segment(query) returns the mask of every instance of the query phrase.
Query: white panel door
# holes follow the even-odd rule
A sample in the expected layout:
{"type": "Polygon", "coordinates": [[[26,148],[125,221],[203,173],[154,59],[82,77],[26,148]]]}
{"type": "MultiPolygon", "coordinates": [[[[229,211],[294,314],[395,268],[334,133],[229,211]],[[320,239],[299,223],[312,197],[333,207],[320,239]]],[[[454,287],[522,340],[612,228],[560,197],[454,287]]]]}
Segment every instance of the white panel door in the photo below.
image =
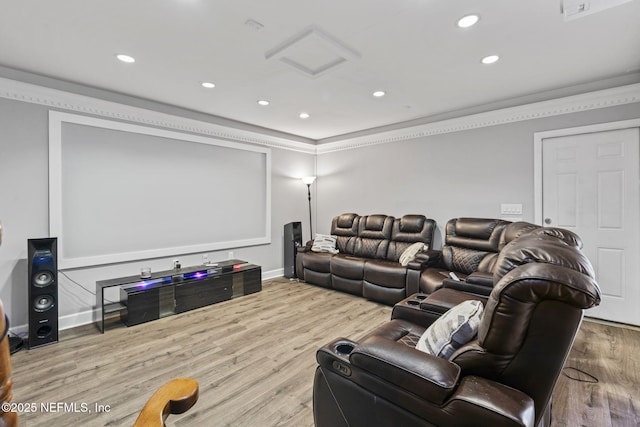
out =
{"type": "Polygon", "coordinates": [[[542,211],[545,225],[566,228],[579,234],[584,242],[584,251],[593,264],[603,296],[600,306],[586,312],[588,316],[619,322],[640,325],[640,157],[639,153],[640,133],[638,128],[624,129],[542,139],[542,211]]]}

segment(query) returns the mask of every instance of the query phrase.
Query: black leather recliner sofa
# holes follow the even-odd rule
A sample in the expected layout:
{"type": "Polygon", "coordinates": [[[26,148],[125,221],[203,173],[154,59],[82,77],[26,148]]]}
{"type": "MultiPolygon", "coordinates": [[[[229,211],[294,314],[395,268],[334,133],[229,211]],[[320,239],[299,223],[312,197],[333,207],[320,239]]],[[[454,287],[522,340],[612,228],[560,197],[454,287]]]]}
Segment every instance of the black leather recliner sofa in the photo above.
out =
{"type": "Polygon", "coordinates": [[[478,218],[455,218],[448,221],[445,227],[445,239],[443,247],[439,250],[432,250],[418,254],[409,267],[421,271],[419,284],[420,292],[431,293],[443,287],[455,288],[480,295],[489,296],[493,286],[493,270],[500,251],[508,243],[521,235],[542,227],[526,222],[512,222],[498,219],[478,218]],[[456,279],[451,277],[452,272],[456,279]]]}
{"type": "Polygon", "coordinates": [[[457,302],[481,297],[444,287],[430,294],[416,294],[394,306],[393,319],[357,342],[340,337],[317,351],[318,364],[314,382],[314,418],[316,427],[387,425],[420,426],[530,426],[545,427],[550,425],[550,404],[553,390],[583,318],[584,310],[600,304],[600,293],[591,264],[580,250],[580,238],[563,229],[538,229],[527,233],[524,228],[510,227],[512,241],[504,246],[498,255],[493,268],[491,293],[486,298],[476,337],[461,346],[445,359],[417,350],[414,345],[435,319],[430,306],[438,305],[438,293],[454,294],[457,302]]]}
{"type": "MultiPolygon", "coordinates": [[[[440,250],[419,254],[411,267],[422,270],[419,287],[421,292],[431,293],[442,286],[445,280],[452,280],[449,273],[454,273],[458,278],[472,285],[477,284],[489,286],[491,282],[491,274],[500,248],[500,244],[504,229],[511,222],[498,219],[472,218],[455,218],[448,221],[445,227],[445,239],[444,244],[440,250]]],[[[490,287],[486,293],[490,293],[490,287]]]]}
{"type": "Polygon", "coordinates": [[[374,215],[360,216],[354,213],[346,213],[333,218],[331,228],[331,235],[337,236],[336,243],[338,254],[311,251],[311,244],[298,248],[296,260],[296,273],[298,278],[313,284],[358,295],[376,301],[392,305],[419,290],[420,267],[409,268],[400,264],[399,259],[403,252],[414,243],[421,242],[430,247],[436,222],[421,215],[405,215],[401,218],[385,215],[374,215]]]}

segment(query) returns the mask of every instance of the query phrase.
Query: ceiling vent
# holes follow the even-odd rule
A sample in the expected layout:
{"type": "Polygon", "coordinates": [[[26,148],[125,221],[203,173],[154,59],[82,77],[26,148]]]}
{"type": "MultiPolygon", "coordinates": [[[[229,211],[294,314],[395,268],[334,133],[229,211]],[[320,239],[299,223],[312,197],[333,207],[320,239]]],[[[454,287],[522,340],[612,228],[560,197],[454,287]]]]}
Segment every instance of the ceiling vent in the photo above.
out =
{"type": "Polygon", "coordinates": [[[562,12],[565,21],[569,21],[611,8],[626,3],[633,1],[631,0],[562,0],[562,12]]]}
{"type": "Polygon", "coordinates": [[[265,53],[265,59],[278,59],[285,64],[311,78],[316,78],[334,69],[350,60],[359,59],[361,55],[341,41],[316,27],[312,26],[286,40],[279,45],[265,53]]]}

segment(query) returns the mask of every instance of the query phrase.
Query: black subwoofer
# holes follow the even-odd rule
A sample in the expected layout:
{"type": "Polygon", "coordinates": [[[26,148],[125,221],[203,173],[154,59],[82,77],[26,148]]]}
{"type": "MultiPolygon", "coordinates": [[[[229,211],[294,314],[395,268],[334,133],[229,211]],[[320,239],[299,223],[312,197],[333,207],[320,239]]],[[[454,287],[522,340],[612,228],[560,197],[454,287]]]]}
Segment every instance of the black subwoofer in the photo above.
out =
{"type": "Polygon", "coordinates": [[[33,348],[57,342],[58,338],[58,281],[57,258],[57,238],[52,238],[28,239],[28,273],[29,283],[28,287],[29,315],[28,347],[33,348]]]}
{"type": "Polygon", "coordinates": [[[284,225],[284,277],[289,278],[293,278],[296,276],[295,271],[297,247],[302,246],[302,237],[301,222],[292,222],[284,225]]]}

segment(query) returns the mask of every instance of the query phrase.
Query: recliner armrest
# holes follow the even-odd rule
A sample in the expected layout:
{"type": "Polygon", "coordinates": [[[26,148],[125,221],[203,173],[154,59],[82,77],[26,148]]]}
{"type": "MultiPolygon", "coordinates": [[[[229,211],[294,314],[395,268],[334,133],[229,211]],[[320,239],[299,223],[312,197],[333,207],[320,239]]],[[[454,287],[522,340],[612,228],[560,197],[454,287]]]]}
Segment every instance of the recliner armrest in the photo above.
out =
{"type": "Polygon", "coordinates": [[[361,368],[386,381],[411,392],[427,400],[441,405],[455,390],[460,374],[460,367],[446,360],[420,351],[401,343],[378,336],[370,336],[357,345],[349,357],[351,364],[355,367],[361,368]]]}
{"type": "Polygon", "coordinates": [[[475,283],[468,280],[469,275],[465,280],[444,279],[442,282],[442,287],[445,288],[452,289],[485,297],[487,297],[490,295],[493,288],[493,280],[490,285],[484,284],[487,282],[479,283],[477,282],[475,283]]]}
{"type": "Polygon", "coordinates": [[[304,246],[298,246],[296,249],[298,254],[299,253],[310,252],[313,245],[313,240],[309,240],[304,246]]]}
{"type": "Polygon", "coordinates": [[[533,399],[525,393],[497,382],[484,378],[471,375],[463,377],[456,391],[444,406],[446,410],[455,420],[457,425],[473,425],[479,420],[483,420],[483,425],[489,425],[497,427],[510,426],[533,426],[535,421],[535,409],[533,399]]]}
{"type": "Polygon", "coordinates": [[[485,286],[489,288],[493,288],[493,273],[476,271],[468,275],[465,279],[467,283],[472,284],[478,285],[485,286]]]}
{"type": "Polygon", "coordinates": [[[441,257],[441,251],[437,250],[426,250],[428,251],[421,252],[416,255],[413,261],[409,262],[407,266],[409,269],[418,270],[423,270],[430,267],[434,267],[439,266],[441,257]]]}

